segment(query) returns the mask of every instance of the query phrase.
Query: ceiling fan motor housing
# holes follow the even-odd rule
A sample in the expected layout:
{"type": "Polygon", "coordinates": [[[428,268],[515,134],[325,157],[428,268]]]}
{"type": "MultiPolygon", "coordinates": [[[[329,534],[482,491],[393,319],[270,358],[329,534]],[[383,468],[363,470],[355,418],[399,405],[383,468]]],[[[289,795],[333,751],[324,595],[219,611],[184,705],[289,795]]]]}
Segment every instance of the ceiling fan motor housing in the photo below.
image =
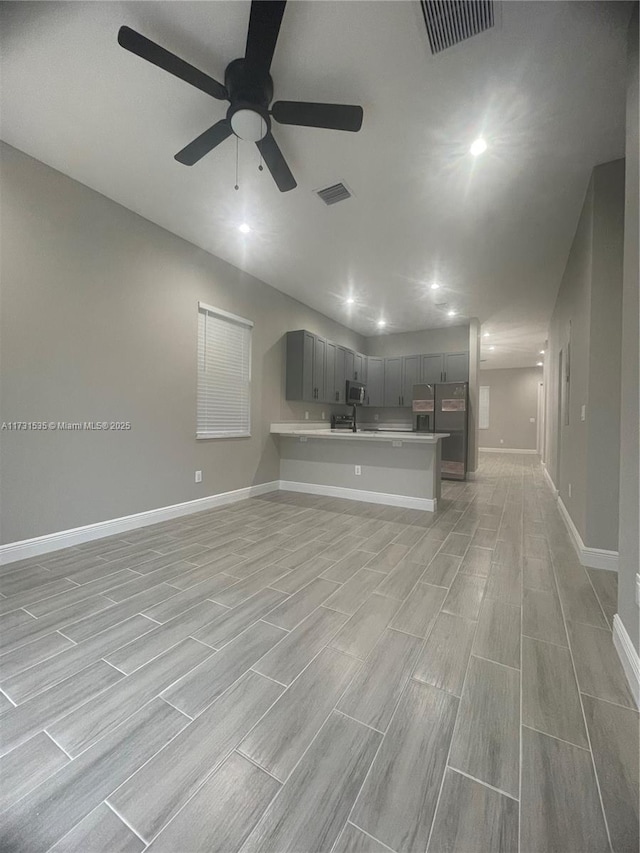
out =
{"type": "Polygon", "coordinates": [[[227,113],[227,118],[230,122],[234,133],[242,139],[259,142],[269,131],[271,126],[268,107],[273,97],[273,81],[270,74],[254,67],[242,57],[232,61],[225,70],[225,84],[231,104],[227,113]]]}

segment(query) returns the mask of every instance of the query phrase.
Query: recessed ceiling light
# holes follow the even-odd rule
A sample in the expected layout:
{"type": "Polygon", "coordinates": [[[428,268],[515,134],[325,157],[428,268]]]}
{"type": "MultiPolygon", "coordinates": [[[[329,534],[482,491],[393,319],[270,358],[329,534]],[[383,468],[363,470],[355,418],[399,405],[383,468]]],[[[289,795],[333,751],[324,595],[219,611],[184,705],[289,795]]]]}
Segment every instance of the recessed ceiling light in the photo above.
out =
{"type": "Polygon", "coordinates": [[[377,322],[378,327],[383,327],[386,325],[386,321],[383,319],[379,319],[377,322]]]}
{"type": "Polygon", "coordinates": [[[495,346],[490,346],[489,349],[490,350],[492,351],[495,350],[495,346]]]}
{"type": "Polygon", "coordinates": [[[485,338],[490,336],[490,333],[488,332],[484,332],[483,334],[483,338],[484,336],[485,338]]]}
{"type": "Polygon", "coordinates": [[[346,303],[346,304],[350,305],[354,304],[355,300],[353,297],[347,297],[345,301],[346,303]]]}
{"type": "Polygon", "coordinates": [[[537,366],[543,366],[543,362],[539,361],[541,362],[537,362],[537,366]]]}
{"type": "Polygon", "coordinates": [[[457,312],[457,311],[452,309],[447,312],[450,317],[456,316],[457,312]]]}
{"type": "Polygon", "coordinates": [[[244,234],[246,234],[250,233],[251,229],[249,225],[245,223],[242,223],[239,227],[239,231],[244,234]]]}
{"type": "Polygon", "coordinates": [[[436,290],[439,289],[440,285],[437,283],[435,282],[431,284],[431,288],[432,290],[436,290]]]}
{"type": "Polygon", "coordinates": [[[542,355],[544,355],[546,350],[542,349],[539,354],[542,355]]]}
{"type": "Polygon", "coordinates": [[[487,144],[485,140],[480,137],[473,142],[470,148],[470,153],[474,156],[479,156],[487,150],[487,144]]]}

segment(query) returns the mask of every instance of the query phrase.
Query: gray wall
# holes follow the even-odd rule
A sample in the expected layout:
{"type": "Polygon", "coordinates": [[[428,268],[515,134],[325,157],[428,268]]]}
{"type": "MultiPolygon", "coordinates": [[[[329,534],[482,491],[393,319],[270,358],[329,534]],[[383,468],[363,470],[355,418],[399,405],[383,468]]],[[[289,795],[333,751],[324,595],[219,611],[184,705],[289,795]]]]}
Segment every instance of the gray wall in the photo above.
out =
{"type": "Polygon", "coordinates": [[[521,449],[536,450],[538,386],[542,381],[542,369],[537,367],[526,368],[480,370],[479,386],[490,386],[490,408],[489,429],[479,429],[479,444],[481,448],[521,449]],[[534,423],[530,423],[530,418],[534,418],[534,423]]]}
{"type": "Polygon", "coordinates": [[[420,331],[379,335],[366,338],[366,354],[376,356],[386,357],[445,352],[460,352],[469,350],[469,325],[464,325],[420,331]]]}
{"type": "Polygon", "coordinates": [[[551,319],[546,357],[549,374],[547,389],[547,419],[548,439],[547,443],[548,471],[584,541],[586,528],[587,456],[587,436],[586,423],[580,420],[581,405],[587,403],[588,385],[588,361],[590,328],[589,299],[591,271],[593,188],[591,183],[588,189],[551,319]],[[559,399],[560,390],[559,369],[560,351],[566,359],[568,341],[571,340],[571,391],[569,403],[569,425],[560,424],[559,399]],[[567,493],[572,483],[572,497],[567,493]]]}
{"type": "Polygon", "coordinates": [[[597,166],[593,171],[551,321],[547,354],[547,462],[549,472],[585,546],[610,550],[618,549],[618,504],[621,350],[620,346],[624,193],[624,160],[597,166]],[[565,359],[570,341],[570,389],[568,401],[569,423],[559,416],[560,375],[560,352],[565,359]],[[582,406],[586,417],[582,421],[582,406]]]}
{"type": "Polygon", "coordinates": [[[280,436],[281,459],[280,470],[282,480],[307,483],[433,500],[439,498],[441,489],[440,470],[441,442],[434,444],[411,441],[403,442],[401,447],[393,447],[391,442],[374,442],[370,440],[344,439],[309,439],[302,443],[299,438],[280,436]],[[361,465],[361,475],[355,475],[355,465],[361,465]]]}
{"type": "Polygon", "coordinates": [[[626,165],[623,295],[621,397],[619,558],[618,613],[636,649],[640,653],[640,630],[639,611],[635,601],[635,577],[640,565],[639,540],[639,470],[640,466],[638,433],[639,415],[639,299],[639,216],[638,201],[640,192],[638,168],[639,154],[638,12],[637,4],[629,31],[626,152],[626,165]]]}
{"type": "Polygon", "coordinates": [[[588,489],[586,515],[587,544],[616,550],[618,545],[618,512],[612,510],[618,506],[620,451],[620,397],[622,294],[624,239],[624,190],[625,176],[624,161],[616,161],[597,168],[594,172],[593,242],[590,313],[591,325],[589,355],[589,386],[586,416],[588,449],[587,456],[587,475],[588,489]]]}
{"type": "Polygon", "coordinates": [[[478,466],[478,456],[479,438],[478,419],[480,363],[480,341],[481,327],[478,318],[472,318],[469,325],[468,347],[469,351],[469,399],[468,432],[467,465],[468,471],[472,473],[476,471],[478,466]]]}
{"type": "Polygon", "coordinates": [[[0,148],[1,208],[1,299],[2,421],[51,421],[120,420],[133,422],[131,432],[1,432],[0,470],[2,518],[1,542],[10,542],[278,479],[280,456],[268,429],[272,421],[303,418],[306,409],[314,420],[331,407],[284,402],[284,333],[304,327],[362,352],[365,339],[285,295],[9,146],[0,148]],[[252,371],[252,438],[196,441],[196,360],[198,299],[254,320],[252,371]],[[203,470],[203,484],[194,484],[195,469],[203,470]]]}

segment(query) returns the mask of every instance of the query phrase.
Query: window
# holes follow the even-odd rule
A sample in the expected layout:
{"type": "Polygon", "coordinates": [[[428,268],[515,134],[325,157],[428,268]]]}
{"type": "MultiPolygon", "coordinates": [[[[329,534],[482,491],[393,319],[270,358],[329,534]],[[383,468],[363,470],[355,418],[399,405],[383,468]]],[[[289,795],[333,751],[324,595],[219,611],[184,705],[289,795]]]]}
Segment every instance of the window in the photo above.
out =
{"type": "Polygon", "coordinates": [[[251,337],[253,322],[199,302],[198,309],[197,396],[197,439],[250,436],[250,426],[251,337]]]}
{"type": "Polygon", "coordinates": [[[479,386],[479,418],[478,429],[489,429],[490,399],[490,386],[479,386]]]}

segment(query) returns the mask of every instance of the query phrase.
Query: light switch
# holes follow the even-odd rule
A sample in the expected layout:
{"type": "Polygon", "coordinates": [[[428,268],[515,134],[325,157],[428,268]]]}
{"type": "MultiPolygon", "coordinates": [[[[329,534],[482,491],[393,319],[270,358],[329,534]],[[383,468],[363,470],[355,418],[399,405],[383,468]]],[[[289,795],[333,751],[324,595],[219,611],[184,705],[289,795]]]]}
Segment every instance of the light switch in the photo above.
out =
{"type": "Polygon", "coordinates": [[[585,421],[586,419],[586,405],[582,405],[581,410],[581,421],[585,421]]]}
{"type": "Polygon", "coordinates": [[[535,423],[535,419],[534,417],[530,417],[529,420],[530,423],[535,423]]]}

